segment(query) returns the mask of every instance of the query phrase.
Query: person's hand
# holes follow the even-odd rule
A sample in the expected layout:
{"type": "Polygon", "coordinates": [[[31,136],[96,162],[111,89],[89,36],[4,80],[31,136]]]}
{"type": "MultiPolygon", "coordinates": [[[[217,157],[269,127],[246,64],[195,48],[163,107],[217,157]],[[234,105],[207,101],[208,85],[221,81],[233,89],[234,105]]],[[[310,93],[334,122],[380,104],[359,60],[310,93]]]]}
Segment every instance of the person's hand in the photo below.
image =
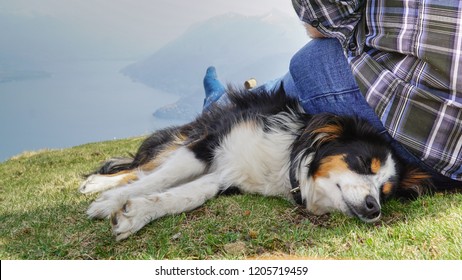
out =
{"type": "Polygon", "coordinates": [[[306,30],[309,37],[314,38],[324,38],[327,36],[325,36],[321,33],[314,27],[311,25],[307,23],[303,24],[305,25],[306,30]]]}

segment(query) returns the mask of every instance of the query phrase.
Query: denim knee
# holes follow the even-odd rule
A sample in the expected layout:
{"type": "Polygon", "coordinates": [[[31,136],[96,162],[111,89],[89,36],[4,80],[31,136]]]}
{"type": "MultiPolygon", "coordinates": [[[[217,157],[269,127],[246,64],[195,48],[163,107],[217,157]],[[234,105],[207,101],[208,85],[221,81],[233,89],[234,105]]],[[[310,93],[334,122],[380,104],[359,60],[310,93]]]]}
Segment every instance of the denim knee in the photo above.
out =
{"type": "Polygon", "coordinates": [[[337,39],[327,38],[321,39],[313,39],[297,52],[290,61],[289,72],[299,92],[301,101],[313,98],[319,95],[323,95],[327,93],[337,93],[354,90],[358,88],[340,43],[337,39]]]}

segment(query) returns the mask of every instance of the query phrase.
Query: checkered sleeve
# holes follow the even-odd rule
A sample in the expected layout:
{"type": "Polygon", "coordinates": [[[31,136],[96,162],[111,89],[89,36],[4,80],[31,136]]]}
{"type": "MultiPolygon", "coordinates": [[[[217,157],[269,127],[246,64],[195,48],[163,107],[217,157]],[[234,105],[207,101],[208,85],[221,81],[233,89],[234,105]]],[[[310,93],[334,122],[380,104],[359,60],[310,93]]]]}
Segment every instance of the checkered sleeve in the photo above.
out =
{"type": "Polygon", "coordinates": [[[359,52],[358,48],[362,47],[355,41],[358,36],[357,32],[362,29],[356,27],[361,24],[361,16],[365,0],[336,1],[338,0],[292,0],[292,3],[295,10],[301,21],[309,24],[317,29],[322,34],[327,37],[336,38],[340,41],[345,49],[354,52],[359,52]]]}

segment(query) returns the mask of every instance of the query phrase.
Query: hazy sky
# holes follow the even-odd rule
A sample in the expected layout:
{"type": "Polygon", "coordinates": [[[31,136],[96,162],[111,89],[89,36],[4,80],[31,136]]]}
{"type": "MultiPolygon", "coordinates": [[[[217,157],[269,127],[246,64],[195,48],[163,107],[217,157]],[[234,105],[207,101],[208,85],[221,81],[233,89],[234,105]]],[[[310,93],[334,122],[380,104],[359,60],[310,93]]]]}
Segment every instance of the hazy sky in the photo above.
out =
{"type": "Polygon", "coordinates": [[[295,16],[290,0],[38,0],[0,0],[0,15],[14,16],[20,19],[32,19],[36,17],[47,18],[54,20],[72,31],[89,35],[92,40],[115,44],[119,47],[129,49],[135,53],[146,54],[151,53],[169,41],[177,37],[192,24],[225,13],[234,12],[246,15],[262,15],[269,12],[273,9],[277,9],[289,15],[295,16]]]}

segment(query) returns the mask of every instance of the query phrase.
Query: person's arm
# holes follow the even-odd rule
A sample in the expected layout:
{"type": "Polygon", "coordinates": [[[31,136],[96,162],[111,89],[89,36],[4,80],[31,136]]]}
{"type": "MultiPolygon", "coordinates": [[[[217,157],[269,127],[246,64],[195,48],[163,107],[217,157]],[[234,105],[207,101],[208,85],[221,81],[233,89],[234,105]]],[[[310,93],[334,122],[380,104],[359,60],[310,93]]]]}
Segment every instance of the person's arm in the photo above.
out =
{"type": "Polygon", "coordinates": [[[350,43],[351,39],[356,35],[355,32],[357,27],[360,22],[362,15],[363,7],[365,4],[365,0],[292,0],[293,5],[296,12],[300,19],[305,23],[308,34],[313,38],[320,38],[324,37],[337,38],[346,49],[350,43]]]}

